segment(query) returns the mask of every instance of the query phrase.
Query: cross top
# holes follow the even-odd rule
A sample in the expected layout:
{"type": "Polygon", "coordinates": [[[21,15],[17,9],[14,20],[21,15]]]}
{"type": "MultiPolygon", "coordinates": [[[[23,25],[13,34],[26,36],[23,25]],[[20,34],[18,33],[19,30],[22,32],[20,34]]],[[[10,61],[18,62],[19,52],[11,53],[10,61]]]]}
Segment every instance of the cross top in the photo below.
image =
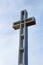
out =
{"type": "Polygon", "coordinates": [[[27,11],[26,10],[22,10],[21,13],[21,20],[24,19],[28,18],[27,17],[27,11]]]}
{"type": "Polygon", "coordinates": [[[22,19],[18,21],[13,23],[13,27],[15,30],[20,29],[20,22],[23,23],[27,24],[25,25],[27,26],[31,26],[36,24],[35,19],[34,17],[27,18],[28,16],[28,14],[26,10],[22,10],[21,13],[21,18],[19,19],[22,19]]]}

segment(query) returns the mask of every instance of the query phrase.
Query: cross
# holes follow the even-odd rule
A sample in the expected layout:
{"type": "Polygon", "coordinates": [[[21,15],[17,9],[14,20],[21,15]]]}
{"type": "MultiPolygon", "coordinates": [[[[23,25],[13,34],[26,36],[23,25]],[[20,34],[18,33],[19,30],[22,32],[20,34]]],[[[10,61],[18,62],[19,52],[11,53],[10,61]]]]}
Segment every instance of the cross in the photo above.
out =
{"type": "Polygon", "coordinates": [[[26,10],[22,10],[21,13],[21,20],[13,23],[13,27],[15,30],[20,29],[20,37],[19,48],[19,52],[18,61],[18,65],[28,65],[28,26],[31,26],[36,24],[35,18],[33,17],[28,18],[27,14],[28,16],[28,14],[26,10]]]}

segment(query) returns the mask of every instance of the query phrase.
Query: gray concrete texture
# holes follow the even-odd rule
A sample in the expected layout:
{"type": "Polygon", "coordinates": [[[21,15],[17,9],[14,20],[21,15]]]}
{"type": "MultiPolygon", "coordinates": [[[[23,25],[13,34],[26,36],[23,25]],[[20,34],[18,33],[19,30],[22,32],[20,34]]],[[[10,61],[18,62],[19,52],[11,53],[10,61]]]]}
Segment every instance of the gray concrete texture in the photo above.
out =
{"type": "Polygon", "coordinates": [[[22,10],[21,12],[21,16],[20,21],[15,22],[13,23],[13,27],[15,30],[20,29],[20,37],[19,48],[19,52],[18,61],[18,65],[28,65],[28,26],[35,25],[36,24],[35,19],[36,18],[32,17],[28,18],[28,14],[26,10],[22,10]]]}

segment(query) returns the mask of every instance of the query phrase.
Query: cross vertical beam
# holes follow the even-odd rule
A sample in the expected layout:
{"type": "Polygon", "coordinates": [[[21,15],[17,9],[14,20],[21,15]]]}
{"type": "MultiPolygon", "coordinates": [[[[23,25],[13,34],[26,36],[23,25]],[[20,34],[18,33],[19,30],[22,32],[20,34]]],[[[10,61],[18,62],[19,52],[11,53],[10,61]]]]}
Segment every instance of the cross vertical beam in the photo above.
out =
{"type": "Polygon", "coordinates": [[[25,10],[21,11],[21,20],[14,23],[13,22],[13,27],[16,31],[16,29],[20,29],[20,38],[19,51],[19,56],[18,65],[28,65],[28,27],[27,26],[35,25],[36,23],[35,22],[35,18],[33,17],[27,18],[28,16],[27,17],[27,12],[28,11],[25,10]]]}
{"type": "Polygon", "coordinates": [[[25,23],[26,20],[25,20],[27,17],[27,12],[28,11],[24,10],[22,12],[21,10],[21,15],[20,28],[20,41],[19,54],[19,65],[22,65],[20,64],[24,65],[28,65],[28,40],[27,42],[28,38],[28,36],[27,32],[28,34],[27,30],[28,32],[27,27],[25,23]],[[25,21],[22,21],[23,20],[25,21]]]}

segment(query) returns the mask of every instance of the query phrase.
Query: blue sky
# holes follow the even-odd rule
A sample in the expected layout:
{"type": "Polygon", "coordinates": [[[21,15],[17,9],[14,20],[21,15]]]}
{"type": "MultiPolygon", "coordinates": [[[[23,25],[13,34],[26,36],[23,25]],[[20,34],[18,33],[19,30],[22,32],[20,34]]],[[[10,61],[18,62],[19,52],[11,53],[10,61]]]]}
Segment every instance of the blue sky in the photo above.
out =
{"type": "Polygon", "coordinates": [[[36,25],[34,26],[28,27],[28,65],[43,65],[43,0],[0,0],[0,65],[18,65],[18,57],[19,43],[19,36],[20,30],[15,30],[12,28],[13,22],[20,20],[20,11],[24,9],[26,9],[28,12],[28,17],[30,17],[34,16],[36,20],[36,25]]]}

